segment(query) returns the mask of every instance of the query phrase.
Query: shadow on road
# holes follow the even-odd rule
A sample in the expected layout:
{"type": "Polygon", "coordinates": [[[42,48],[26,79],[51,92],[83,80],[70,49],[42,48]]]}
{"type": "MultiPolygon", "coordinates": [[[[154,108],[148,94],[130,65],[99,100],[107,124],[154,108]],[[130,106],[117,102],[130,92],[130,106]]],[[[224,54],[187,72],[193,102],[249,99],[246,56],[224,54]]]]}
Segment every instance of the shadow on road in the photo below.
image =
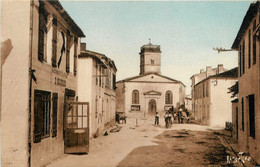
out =
{"type": "Polygon", "coordinates": [[[159,139],[159,141],[153,141],[158,145],[152,146],[146,146],[140,147],[135,149],[124,158],[118,165],[118,167],[129,166],[186,166],[192,166],[227,165],[226,160],[227,154],[227,148],[222,145],[220,140],[217,135],[212,131],[201,131],[179,130],[167,130],[154,138],[159,139]]]}

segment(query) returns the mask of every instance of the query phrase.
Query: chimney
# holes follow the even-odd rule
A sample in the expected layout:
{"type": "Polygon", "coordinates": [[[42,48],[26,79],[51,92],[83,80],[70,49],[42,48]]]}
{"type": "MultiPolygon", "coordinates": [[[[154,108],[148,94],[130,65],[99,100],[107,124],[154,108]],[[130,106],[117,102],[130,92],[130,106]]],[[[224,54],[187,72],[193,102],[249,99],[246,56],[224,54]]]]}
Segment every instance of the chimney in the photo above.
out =
{"type": "Polygon", "coordinates": [[[212,67],[211,66],[207,66],[206,69],[207,73],[208,72],[212,71],[212,67]]]}
{"type": "Polygon", "coordinates": [[[200,74],[204,73],[206,71],[204,69],[200,69],[200,74]]]}
{"type": "Polygon", "coordinates": [[[206,69],[206,77],[208,77],[212,75],[213,74],[212,67],[211,66],[207,66],[206,69]]]}
{"type": "Polygon", "coordinates": [[[86,49],[86,43],[81,43],[80,49],[82,50],[80,51],[85,51],[86,49]]]}
{"type": "Polygon", "coordinates": [[[224,72],[224,69],[223,64],[219,64],[218,67],[218,74],[224,72]]]}

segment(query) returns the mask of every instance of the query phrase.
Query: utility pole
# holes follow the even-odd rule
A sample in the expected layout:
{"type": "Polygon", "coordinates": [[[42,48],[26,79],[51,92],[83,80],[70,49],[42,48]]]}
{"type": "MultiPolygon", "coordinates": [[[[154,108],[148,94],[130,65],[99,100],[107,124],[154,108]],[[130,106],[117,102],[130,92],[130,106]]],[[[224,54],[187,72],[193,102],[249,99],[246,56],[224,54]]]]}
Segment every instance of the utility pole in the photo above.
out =
{"type": "Polygon", "coordinates": [[[217,50],[219,52],[217,53],[228,51],[238,51],[234,49],[227,49],[220,47],[221,48],[216,47],[216,49],[214,46],[213,50],[217,50]]]}

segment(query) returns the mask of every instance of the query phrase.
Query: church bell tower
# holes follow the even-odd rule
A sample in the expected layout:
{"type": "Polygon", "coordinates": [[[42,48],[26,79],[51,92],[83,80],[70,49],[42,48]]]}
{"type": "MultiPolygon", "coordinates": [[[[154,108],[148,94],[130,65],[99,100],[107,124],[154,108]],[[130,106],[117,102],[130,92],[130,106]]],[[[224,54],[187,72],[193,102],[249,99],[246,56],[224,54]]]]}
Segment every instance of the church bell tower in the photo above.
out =
{"type": "Polygon", "coordinates": [[[141,48],[140,57],[140,74],[138,75],[141,75],[149,73],[155,73],[160,74],[161,72],[161,54],[160,45],[153,45],[149,38],[149,42],[147,45],[143,45],[141,48]]]}

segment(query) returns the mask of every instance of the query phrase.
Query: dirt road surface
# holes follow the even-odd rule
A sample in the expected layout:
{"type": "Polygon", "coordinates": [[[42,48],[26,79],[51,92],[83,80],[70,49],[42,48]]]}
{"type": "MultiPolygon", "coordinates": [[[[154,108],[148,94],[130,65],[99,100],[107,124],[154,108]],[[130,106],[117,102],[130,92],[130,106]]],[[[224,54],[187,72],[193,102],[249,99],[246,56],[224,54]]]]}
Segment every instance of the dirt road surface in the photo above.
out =
{"type": "Polygon", "coordinates": [[[227,165],[227,157],[231,152],[229,148],[224,145],[221,133],[216,129],[209,128],[208,126],[203,126],[195,124],[175,124],[169,129],[165,129],[163,118],[160,119],[161,126],[153,126],[154,118],[144,119],[134,115],[132,115],[127,118],[127,124],[118,124],[122,127],[120,131],[115,133],[110,133],[106,136],[101,136],[90,141],[90,152],[87,154],[79,155],[71,154],[67,154],[49,164],[48,167],[76,167],[109,167],[142,166],[146,167],[154,166],[158,167],[175,166],[216,166],[227,165]]]}

